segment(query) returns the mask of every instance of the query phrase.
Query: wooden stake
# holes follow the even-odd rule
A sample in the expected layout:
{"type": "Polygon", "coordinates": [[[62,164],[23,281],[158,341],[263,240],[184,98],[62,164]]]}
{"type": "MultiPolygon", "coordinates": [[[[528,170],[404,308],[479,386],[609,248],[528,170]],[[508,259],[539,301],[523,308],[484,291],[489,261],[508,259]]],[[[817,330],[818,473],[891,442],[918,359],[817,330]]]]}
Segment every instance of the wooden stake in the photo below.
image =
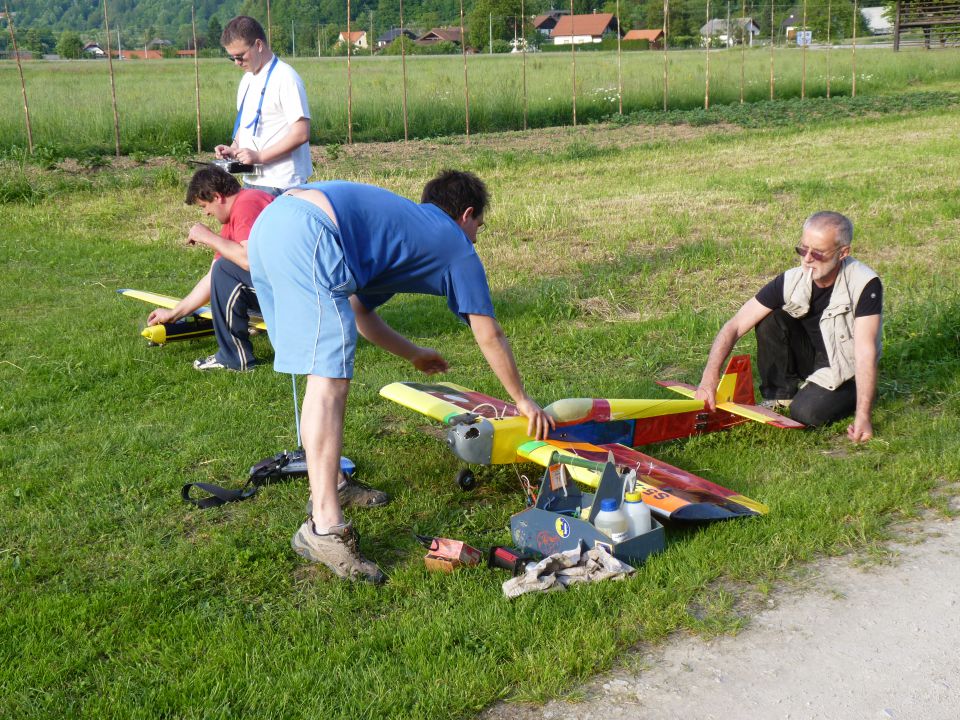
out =
{"type": "Polygon", "coordinates": [[[573,18],[574,14],[574,0],[570,0],[571,32],[570,38],[571,42],[572,82],[572,123],[575,128],[577,125],[577,105],[576,68],[575,33],[573,18]]]}
{"type": "Polygon", "coordinates": [[[622,72],[621,36],[620,27],[620,4],[618,0],[616,2],[616,16],[618,24],[617,31],[617,59],[618,81],[618,114],[623,116],[623,95],[622,72]]]}
{"type": "Polygon", "coordinates": [[[463,0],[460,0],[460,18],[461,40],[464,74],[465,114],[465,130],[467,143],[469,143],[470,131],[470,115],[469,90],[466,45],[466,40],[464,24],[464,11],[463,0]]]}
{"type": "Polygon", "coordinates": [[[769,96],[770,100],[774,100],[774,47],[775,33],[774,4],[771,0],[770,31],[770,71],[769,96]]]}
{"type": "Polygon", "coordinates": [[[667,54],[668,46],[669,14],[669,0],[664,0],[663,13],[663,109],[665,113],[668,109],[668,58],[667,54]]]}
{"type": "Polygon", "coordinates": [[[525,31],[525,9],[524,0],[521,0],[521,22],[522,50],[522,79],[523,101],[523,129],[527,131],[528,115],[527,85],[526,68],[526,47],[527,45],[525,31]]]}
{"type": "Polygon", "coordinates": [[[710,0],[707,0],[706,7],[706,18],[708,34],[706,41],[707,48],[706,52],[705,73],[705,95],[704,108],[709,110],[709,97],[710,75],[710,49],[712,38],[710,23],[710,0]]]}
{"type": "Polygon", "coordinates": [[[107,0],[103,0],[104,19],[105,25],[108,64],[111,88],[113,114],[114,122],[115,150],[116,157],[120,157],[120,149],[119,118],[116,97],[114,72],[112,62],[108,17],[107,0]]]}
{"type": "Polygon", "coordinates": [[[826,69],[826,96],[829,100],[831,96],[830,60],[830,55],[832,46],[831,41],[831,27],[832,19],[831,15],[832,5],[831,0],[828,0],[828,13],[827,36],[826,69]]]}
{"type": "Polygon", "coordinates": [[[196,104],[196,128],[197,150],[198,154],[202,151],[201,136],[201,115],[200,92],[199,69],[199,51],[197,41],[195,15],[195,5],[191,4],[191,11],[192,34],[194,51],[196,104]]]}
{"type": "Polygon", "coordinates": [[[857,12],[858,14],[857,0],[854,0],[853,15],[853,26],[852,49],[852,97],[856,97],[856,55],[857,21],[857,12]]]}
{"type": "Polygon", "coordinates": [[[351,7],[350,0],[347,0],[347,29],[346,33],[347,55],[347,109],[348,117],[347,140],[348,145],[352,144],[352,83],[351,68],[352,48],[351,25],[351,7]]]}
{"type": "Polygon", "coordinates": [[[404,139],[405,143],[409,140],[408,123],[407,90],[407,78],[405,56],[405,38],[403,16],[403,0],[400,0],[400,31],[399,40],[401,44],[402,78],[403,113],[404,139]]]}
{"type": "Polygon", "coordinates": [[[32,129],[27,96],[23,74],[21,61],[13,27],[13,20],[9,10],[9,5],[5,3],[6,16],[12,45],[16,59],[20,80],[24,107],[28,147],[29,154],[33,155],[33,146],[32,129]]]}
{"type": "Polygon", "coordinates": [[[802,59],[801,99],[801,100],[805,100],[806,72],[807,48],[808,41],[806,33],[807,29],[807,1],[804,0],[803,5],[803,17],[802,30],[803,36],[802,59]]]}
{"type": "Polygon", "coordinates": [[[746,5],[744,0],[741,0],[741,57],[740,90],[740,105],[744,103],[745,69],[745,41],[744,34],[746,27],[745,23],[746,19],[745,14],[745,9],[746,5]]]}

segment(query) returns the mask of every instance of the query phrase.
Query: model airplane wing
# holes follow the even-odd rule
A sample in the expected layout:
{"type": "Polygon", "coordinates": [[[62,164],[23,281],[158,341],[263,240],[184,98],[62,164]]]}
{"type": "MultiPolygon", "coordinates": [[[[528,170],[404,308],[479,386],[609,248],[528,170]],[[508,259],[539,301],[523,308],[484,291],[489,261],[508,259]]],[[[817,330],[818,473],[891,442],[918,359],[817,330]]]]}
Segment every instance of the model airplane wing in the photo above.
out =
{"type": "Polygon", "coordinates": [[[448,424],[452,418],[468,414],[494,420],[520,416],[515,405],[452,383],[436,383],[430,384],[407,382],[396,382],[383,387],[380,392],[382,396],[426,416],[448,424]]]}
{"type": "MultiPolygon", "coordinates": [[[[145,328],[141,334],[151,343],[160,345],[173,340],[189,339],[213,334],[212,314],[209,306],[202,306],[188,316],[176,322],[153,325],[145,328]]],[[[131,289],[118,289],[117,293],[155,306],[172,309],[180,302],[179,298],[150,292],[131,289]]],[[[266,331],[266,326],[261,315],[252,312],[249,317],[251,330],[266,331]]]]}
{"type": "MultiPolygon", "coordinates": [[[[681,521],[700,522],[763,514],[769,512],[766,505],[631,448],[617,444],[595,445],[587,443],[568,443],[552,441],[529,441],[518,448],[518,455],[546,467],[550,465],[553,453],[559,450],[565,454],[602,464],[612,455],[615,464],[636,471],[637,484],[651,510],[663,518],[681,521]]],[[[575,480],[594,487],[599,483],[599,477],[595,471],[580,467],[570,466],[570,474],[575,480]]]]}

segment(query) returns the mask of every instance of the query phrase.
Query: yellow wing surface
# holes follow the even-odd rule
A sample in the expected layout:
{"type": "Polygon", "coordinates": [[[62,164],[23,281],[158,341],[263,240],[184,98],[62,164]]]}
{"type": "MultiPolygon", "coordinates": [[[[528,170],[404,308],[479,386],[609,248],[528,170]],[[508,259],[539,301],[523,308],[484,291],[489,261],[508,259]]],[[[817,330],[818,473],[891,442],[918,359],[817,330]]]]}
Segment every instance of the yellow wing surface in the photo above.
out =
{"type": "MultiPolygon", "coordinates": [[[[155,306],[169,309],[173,309],[181,299],[174,297],[151,292],[132,289],[121,289],[116,292],[124,296],[139,300],[155,306]]],[[[259,330],[266,331],[267,329],[262,317],[258,314],[250,314],[250,326],[259,330]]],[[[210,320],[212,320],[212,314],[208,306],[203,306],[193,313],[199,317],[210,320]]]]}

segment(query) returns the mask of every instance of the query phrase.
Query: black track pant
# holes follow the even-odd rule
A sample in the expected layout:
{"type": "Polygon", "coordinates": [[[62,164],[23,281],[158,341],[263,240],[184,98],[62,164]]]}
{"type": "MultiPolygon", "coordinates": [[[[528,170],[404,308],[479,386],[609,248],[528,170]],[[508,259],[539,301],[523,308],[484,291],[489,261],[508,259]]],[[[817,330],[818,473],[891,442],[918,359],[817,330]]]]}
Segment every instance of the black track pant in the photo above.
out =
{"type": "Polygon", "coordinates": [[[757,359],[761,396],[766,399],[792,399],[790,410],[791,418],[813,427],[830,423],[853,414],[856,406],[856,387],[854,378],[849,380],[832,392],[812,382],[798,390],[799,385],[816,369],[828,365],[825,357],[818,358],[807,333],[800,322],[782,310],[775,310],[756,326],[755,330],[757,342],[757,359]]]}
{"type": "Polygon", "coordinates": [[[224,365],[235,370],[246,370],[255,366],[255,359],[249,337],[249,311],[259,312],[260,308],[249,271],[243,269],[231,261],[221,257],[214,263],[211,275],[211,305],[215,334],[219,348],[216,357],[224,365]]]}

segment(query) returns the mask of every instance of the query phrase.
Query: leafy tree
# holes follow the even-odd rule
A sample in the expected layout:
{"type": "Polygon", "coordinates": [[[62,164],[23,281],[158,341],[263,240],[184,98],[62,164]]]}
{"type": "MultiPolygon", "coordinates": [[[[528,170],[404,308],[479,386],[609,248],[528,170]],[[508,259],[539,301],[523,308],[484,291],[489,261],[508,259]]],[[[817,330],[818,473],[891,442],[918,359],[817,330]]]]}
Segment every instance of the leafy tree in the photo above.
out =
{"type": "Polygon", "coordinates": [[[220,48],[220,40],[223,30],[223,28],[219,20],[216,16],[210,18],[207,28],[206,37],[207,47],[212,48],[220,48]]]}
{"type": "Polygon", "coordinates": [[[83,48],[83,41],[78,33],[71,31],[65,31],[60,34],[56,47],[56,51],[61,57],[71,59],[76,59],[80,58],[83,48]]]}

